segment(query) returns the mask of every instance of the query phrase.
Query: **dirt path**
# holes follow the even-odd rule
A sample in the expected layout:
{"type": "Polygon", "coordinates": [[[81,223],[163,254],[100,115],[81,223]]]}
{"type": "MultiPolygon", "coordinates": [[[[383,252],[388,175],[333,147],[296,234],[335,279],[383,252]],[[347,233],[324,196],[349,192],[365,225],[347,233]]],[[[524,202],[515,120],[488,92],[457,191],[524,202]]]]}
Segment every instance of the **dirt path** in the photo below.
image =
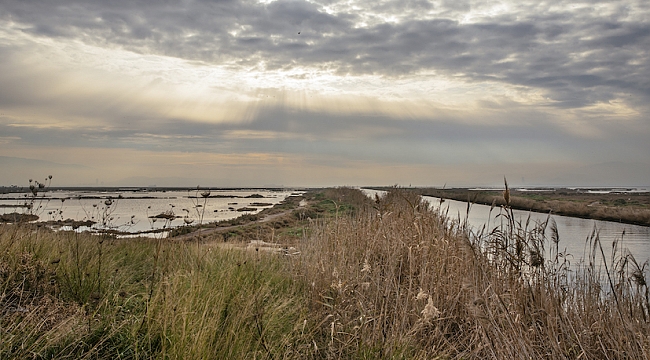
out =
{"type": "Polygon", "coordinates": [[[171,238],[171,239],[183,241],[193,239],[199,235],[203,236],[217,233],[221,233],[236,229],[245,226],[256,224],[269,222],[276,219],[280,218],[289,214],[293,211],[300,208],[304,208],[307,204],[306,200],[301,200],[299,204],[298,208],[284,211],[279,213],[268,215],[261,219],[242,225],[236,225],[206,229],[202,229],[194,231],[190,233],[178,236],[171,238]]]}

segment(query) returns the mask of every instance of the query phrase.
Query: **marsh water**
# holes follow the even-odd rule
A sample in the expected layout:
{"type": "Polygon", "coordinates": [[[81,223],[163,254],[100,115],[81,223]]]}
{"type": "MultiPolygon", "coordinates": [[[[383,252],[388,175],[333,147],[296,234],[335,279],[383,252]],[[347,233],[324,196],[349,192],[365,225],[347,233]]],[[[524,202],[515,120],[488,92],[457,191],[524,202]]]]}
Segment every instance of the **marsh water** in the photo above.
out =
{"type": "Polygon", "coordinates": [[[206,223],[235,218],[244,214],[254,214],[281,202],[293,192],[289,190],[276,191],[267,189],[233,190],[212,190],[194,190],[150,191],[137,190],[83,191],[47,191],[33,198],[20,193],[0,194],[0,214],[29,211],[39,216],[39,221],[72,219],[80,221],[89,220],[97,223],[90,227],[82,226],[79,230],[96,230],[109,228],[127,233],[140,233],[155,230],[162,230],[191,224],[206,223]],[[22,205],[33,203],[30,210],[22,205]],[[161,214],[172,215],[155,218],[161,214]]]}
{"type": "MultiPolygon", "coordinates": [[[[34,199],[31,210],[22,207],[32,199],[23,193],[10,193],[0,194],[0,214],[29,211],[39,216],[39,221],[56,220],[90,220],[97,223],[91,227],[82,227],[78,230],[96,230],[108,228],[134,234],[183,226],[188,223],[195,224],[232,219],[245,214],[254,214],[281,202],[287,197],[301,192],[265,189],[211,190],[209,194],[195,190],[146,191],[140,190],[118,190],[102,191],[90,190],[78,191],[60,190],[41,193],[34,199]],[[152,217],[161,214],[174,215],[166,219],[152,217]]],[[[566,251],[574,261],[578,261],[585,256],[588,240],[596,230],[609,262],[613,243],[628,249],[640,264],[650,259],[650,227],[646,227],[612,222],[551,215],[557,224],[560,251],[566,251]]],[[[490,210],[490,206],[473,204],[467,214],[467,202],[448,200],[441,202],[439,198],[424,196],[425,200],[453,219],[466,220],[476,234],[483,226],[488,232],[500,224],[499,208],[490,210]]],[[[546,221],[548,214],[514,210],[515,218],[525,224],[528,218],[531,225],[546,221]]],[[[383,191],[361,189],[370,196],[383,191]]]]}
{"type": "MultiPolygon", "coordinates": [[[[611,260],[612,247],[615,242],[622,248],[626,248],[635,258],[639,264],[650,260],[650,227],[639,226],[620,223],[555,215],[550,215],[556,221],[559,238],[559,251],[570,254],[569,259],[572,263],[584,258],[588,248],[588,240],[595,230],[601,242],[608,264],[611,260]]],[[[440,198],[426,196],[422,197],[435,208],[439,208],[441,212],[446,214],[453,219],[465,221],[471,226],[474,233],[479,233],[484,226],[487,232],[499,225],[503,217],[499,216],[500,209],[497,207],[491,210],[491,206],[476,204],[472,204],[467,214],[467,203],[453,200],[445,200],[441,203],[440,198]]],[[[544,223],[549,215],[540,213],[518,210],[513,211],[516,220],[524,224],[528,221],[531,226],[537,223],[544,223]]],[[[362,189],[368,196],[380,195],[385,192],[369,189],[362,189]]]]}

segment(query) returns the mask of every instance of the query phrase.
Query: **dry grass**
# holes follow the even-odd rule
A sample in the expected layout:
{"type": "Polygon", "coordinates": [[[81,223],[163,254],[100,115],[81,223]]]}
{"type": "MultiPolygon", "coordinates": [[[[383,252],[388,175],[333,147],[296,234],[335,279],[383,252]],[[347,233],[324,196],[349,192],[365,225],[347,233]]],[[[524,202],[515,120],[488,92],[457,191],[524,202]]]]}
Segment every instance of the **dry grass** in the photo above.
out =
{"type": "Polygon", "coordinates": [[[335,359],[339,358],[550,359],[650,358],[650,302],[647,283],[647,267],[617,247],[613,260],[603,261],[599,237],[593,235],[585,263],[569,267],[558,250],[553,224],[517,224],[509,208],[494,208],[501,226],[478,235],[425,205],[414,193],[394,188],[387,196],[372,202],[356,190],[343,188],[306,194],[313,205],[293,217],[305,229],[296,241],[300,256],[282,256],[182,242],[151,239],[122,240],[74,233],[56,233],[22,224],[0,226],[0,330],[0,358],[123,358],[184,358],[335,359]]]}
{"type": "MultiPolygon", "coordinates": [[[[312,283],[312,297],[321,320],[322,346],[332,358],[515,358],[648,358],[650,349],[650,325],[648,321],[648,288],[629,257],[619,257],[618,265],[610,265],[610,274],[617,274],[612,284],[615,292],[608,291],[597,263],[581,267],[576,274],[571,273],[560,255],[549,260],[543,259],[543,234],[540,228],[512,222],[504,209],[505,225],[486,235],[478,237],[423,205],[417,195],[394,188],[385,198],[378,200],[375,209],[355,216],[319,223],[312,236],[304,245],[301,267],[302,275],[312,283]]],[[[599,249],[594,237],[594,251],[599,249]]]]}

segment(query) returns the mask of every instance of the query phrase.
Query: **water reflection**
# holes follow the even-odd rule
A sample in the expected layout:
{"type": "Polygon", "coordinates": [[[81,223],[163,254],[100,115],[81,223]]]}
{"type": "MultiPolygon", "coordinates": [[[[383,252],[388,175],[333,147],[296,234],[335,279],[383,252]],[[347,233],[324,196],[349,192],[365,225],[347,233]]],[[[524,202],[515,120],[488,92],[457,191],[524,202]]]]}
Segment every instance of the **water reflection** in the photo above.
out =
{"type": "MultiPolygon", "coordinates": [[[[576,261],[585,258],[589,239],[594,229],[598,232],[607,260],[610,261],[612,250],[612,245],[617,241],[622,247],[627,248],[640,264],[650,259],[650,227],[646,227],[605,221],[578,218],[556,215],[551,216],[556,222],[560,241],[559,246],[560,253],[564,251],[572,256],[576,261]]],[[[499,207],[492,210],[490,215],[490,206],[477,204],[472,204],[467,217],[467,203],[453,200],[446,200],[441,203],[439,198],[427,196],[422,197],[434,207],[439,208],[442,213],[446,213],[452,218],[463,221],[467,218],[468,223],[477,234],[483,226],[489,231],[500,224],[499,207]]],[[[530,216],[530,225],[546,221],[548,215],[539,213],[517,210],[513,210],[515,220],[525,224],[530,216]]],[[[368,195],[374,197],[374,193],[382,195],[383,191],[361,189],[368,195]]]]}
{"type": "MultiPolygon", "coordinates": [[[[195,190],[159,191],[52,191],[44,193],[38,200],[32,211],[40,217],[39,221],[72,219],[76,220],[89,220],[99,223],[92,227],[97,230],[104,221],[110,228],[130,233],[166,229],[182,226],[189,222],[193,224],[232,219],[247,213],[256,213],[283,201],[286,197],[292,195],[291,191],[255,190],[212,190],[207,199],[195,190]],[[165,213],[172,215],[168,219],[150,217],[165,213]],[[110,198],[110,206],[105,202],[110,198]]],[[[14,207],[24,203],[24,199],[19,199],[23,194],[0,194],[0,205],[13,207],[0,207],[0,213],[23,212],[22,208],[14,207]]],[[[81,227],[80,230],[88,230],[88,227],[81,227]]]]}

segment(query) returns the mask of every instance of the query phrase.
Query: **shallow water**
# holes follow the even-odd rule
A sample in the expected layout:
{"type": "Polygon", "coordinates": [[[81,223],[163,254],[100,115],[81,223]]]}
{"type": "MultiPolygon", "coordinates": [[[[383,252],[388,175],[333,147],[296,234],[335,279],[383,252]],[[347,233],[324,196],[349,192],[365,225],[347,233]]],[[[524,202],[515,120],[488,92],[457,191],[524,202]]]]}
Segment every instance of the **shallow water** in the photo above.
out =
{"type": "MultiPolygon", "coordinates": [[[[51,191],[40,194],[34,203],[33,212],[39,216],[41,221],[66,219],[81,220],[90,220],[98,222],[92,229],[109,228],[131,233],[172,228],[185,225],[186,221],[193,224],[232,219],[247,213],[256,213],[283,201],[286,197],[291,195],[292,191],[255,190],[211,190],[209,198],[203,198],[197,190],[169,191],[51,191]],[[149,218],[167,211],[179,217],[171,220],[149,218]],[[236,211],[245,207],[254,207],[254,211],[236,211]],[[266,206],[252,206],[253,203],[270,203],[266,206]],[[255,194],[263,197],[245,198],[255,194]]],[[[23,205],[26,200],[15,200],[23,194],[0,194],[0,205],[23,205]]],[[[22,212],[25,208],[0,207],[0,213],[22,212]]]]}

